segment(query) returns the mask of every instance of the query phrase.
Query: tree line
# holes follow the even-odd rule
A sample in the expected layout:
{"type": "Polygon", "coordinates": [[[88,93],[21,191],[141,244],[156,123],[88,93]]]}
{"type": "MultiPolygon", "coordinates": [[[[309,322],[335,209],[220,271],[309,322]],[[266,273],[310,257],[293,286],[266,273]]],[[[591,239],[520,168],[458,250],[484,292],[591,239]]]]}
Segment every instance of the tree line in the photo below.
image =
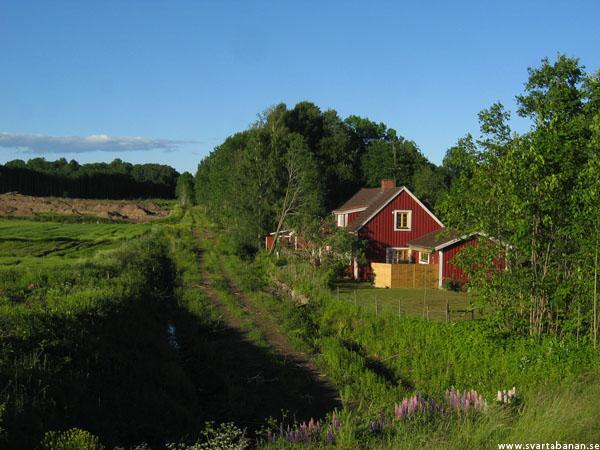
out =
{"type": "Polygon", "coordinates": [[[428,161],[416,143],[403,137],[386,125],[355,115],[342,119],[333,108],[323,111],[314,104],[304,101],[289,109],[283,102],[260,114],[258,120],[246,130],[230,136],[201,161],[195,176],[196,201],[209,209],[212,217],[227,228],[239,247],[252,251],[260,247],[264,234],[278,229],[294,227],[306,234],[314,233],[327,213],[341,204],[362,187],[378,187],[382,178],[394,178],[398,184],[407,186],[434,210],[440,197],[450,184],[453,173],[428,161]]]}
{"type": "Polygon", "coordinates": [[[0,166],[0,193],[13,192],[36,196],[53,196],[79,198],[122,199],[153,198],[174,198],[179,173],[170,166],[158,164],[132,164],[116,159],[110,163],[100,163],[80,164],[74,160],[68,161],[63,158],[53,161],[48,161],[43,158],[33,158],[26,162],[22,160],[14,160],[0,166]]]}

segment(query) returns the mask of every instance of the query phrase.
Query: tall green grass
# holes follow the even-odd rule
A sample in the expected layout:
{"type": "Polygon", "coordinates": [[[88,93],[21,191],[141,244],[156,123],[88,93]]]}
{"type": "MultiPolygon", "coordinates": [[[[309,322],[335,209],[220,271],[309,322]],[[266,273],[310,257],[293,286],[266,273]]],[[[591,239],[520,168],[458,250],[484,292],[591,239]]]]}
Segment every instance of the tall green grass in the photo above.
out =
{"type": "MultiPolygon", "coordinates": [[[[407,316],[379,315],[338,298],[329,288],[327,274],[295,258],[273,260],[260,254],[254,262],[243,261],[225,250],[222,256],[229,274],[250,292],[254,289],[248,281],[256,278],[277,279],[310,297],[313,303],[307,307],[297,307],[289,299],[273,297],[264,300],[284,324],[287,333],[312,350],[324,371],[337,385],[344,403],[343,415],[354,424],[330,446],[322,440],[307,446],[313,448],[419,448],[495,448],[499,442],[574,441],[599,442],[600,432],[594,425],[600,417],[600,354],[590,346],[580,345],[574,340],[551,337],[532,337],[500,334],[485,319],[445,324],[407,316]],[[444,416],[415,424],[396,423],[383,434],[369,433],[365,424],[383,411],[390,416],[395,403],[416,391],[443,404],[445,391],[451,387],[459,389],[476,389],[488,399],[489,408],[486,413],[467,417],[444,416]],[[516,386],[522,403],[517,407],[505,407],[494,404],[496,391],[516,386]]],[[[280,439],[275,446],[264,444],[268,448],[286,448],[290,445],[280,439]]]]}
{"type": "Polygon", "coordinates": [[[8,296],[4,293],[0,302],[0,319],[2,326],[0,341],[0,402],[6,405],[3,425],[6,429],[6,445],[10,448],[35,448],[45,431],[81,427],[99,435],[109,444],[132,444],[144,441],[156,443],[179,436],[195,428],[195,393],[168,344],[167,323],[171,306],[174,271],[165,246],[158,235],[149,235],[60,270],[53,267],[33,272],[27,270],[4,272],[3,283],[11,286],[10,292],[21,291],[19,296],[8,296]]]}

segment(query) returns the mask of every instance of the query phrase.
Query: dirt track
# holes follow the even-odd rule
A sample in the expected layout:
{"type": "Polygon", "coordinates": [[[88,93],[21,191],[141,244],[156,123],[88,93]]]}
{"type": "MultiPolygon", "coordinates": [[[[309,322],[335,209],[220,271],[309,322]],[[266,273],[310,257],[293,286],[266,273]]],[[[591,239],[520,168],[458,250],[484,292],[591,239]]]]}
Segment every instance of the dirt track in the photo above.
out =
{"type": "Polygon", "coordinates": [[[16,193],[0,194],[0,216],[25,217],[41,214],[55,214],[85,216],[85,215],[136,222],[146,222],[169,215],[169,210],[152,201],[106,200],[78,199],[51,197],[37,197],[27,196],[16,193]]]}
{"type": "MultiPolygon", "coordinates": [[[[274,352],[276,356],[288,370],[294,373],[294,378],[301,380],[302,388],[301,395],[278,384],[271,388],[267,388],[263,393],[265,404],[277,405],[281,400],[297,419],[322,418],[327,413],[341,406],[341,401],[335,388],[320,372],[310,356],[305,353],[296,351],[281,330],[275,319],[260,305],[241,292],[221,267],[220,273],[224,276],[228,292],[235,296],[240,305],[244,309],[254,326],[258,328],[274,352]]],[[[211,278],[204,266],[201,255],[199,263],[205,290],[209,299],[220,313],[225,324],[243,335],[247,333],[242,320],[233,314],[222,301],[212,285],[211,278]]],[[[235,357],[241,361],[248,355],[239,355],[235,357]]],[[[199,239],[197,231],[194,236],[199,239]]],[[[232,345],[232,353],[236,353],[232,345]]]]}

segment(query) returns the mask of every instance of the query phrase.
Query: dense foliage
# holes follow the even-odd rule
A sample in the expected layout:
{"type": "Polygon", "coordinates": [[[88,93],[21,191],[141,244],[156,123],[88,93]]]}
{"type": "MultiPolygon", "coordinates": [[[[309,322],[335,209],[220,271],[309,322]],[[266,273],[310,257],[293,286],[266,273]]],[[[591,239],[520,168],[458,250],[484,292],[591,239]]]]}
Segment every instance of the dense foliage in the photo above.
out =
{"type": "Polygon", "coordinates": [[[509,115],[499,103],[479,113],[483,137],[478,142],[468,135],[448,152],[446,163],[455,173],[455,180],[441,207],[447,225],[452,225],[467,232],[482,231],[498,240],[498,246],[478,246],[463,255],[463,267],[471,275],[471,283],[485,303],[493,308],[498,323],[504,330],[586,336],[596,343],[598,327],[598,274],[600,233],[600,75],[587,75],[577,60],[559,55],[555,62],[544,59],[541,66],[530,70],[524,94],[517,97],[519,115],[531,119],[531,129],[524,134],[510,133],[509,115]],[[496,260],[505,256],[508,260],[508,271],[492,271],[496,260]]]}
{"type": "Polygon", "coordinates": [[[0,166],[0,193],[15,191],[25,195],[82,198],[134,199],[141,198],[174,198],[176,185],[179,174],[176,170],[169,166],[157,164],[132,164],[116,159],[110,163],[102,163],[80,164],[74,160],[68,161],[64,158],[54,161],[47,161],[43,158],[36,158],[26,161],[14,160],[0,166]]]}
{"type": "Polygon", "coordinates": [[[185,208],[192,206],[195,202],[194,191],[194,179],[192,175],[188,172],[183,172],[177,180],[176,188],[175,192],[181,206],[185,208]]]}
{"type": "Polygon", "coordinates": [[[414,189],[416,194],[433,206],[447,185],[445,171],[428,162],[415,143],[398,136],[396,131],[382,124],[354,115],[342,120],[334,110],[322,111],[312,103],[302,101],[289,110],[283,103],[271,108],[249,129],[229,137],[200,163],[195,178],[196,199],[199,204],[207,206],[212,217],[234,234],[240,247],[258,248],[266,232],[293,227],[303,234],[310,235],[318,222],[325,214],[345,201],[361,187],[377,187],[382,178],[394,178],[398,184],[414,189]]]}

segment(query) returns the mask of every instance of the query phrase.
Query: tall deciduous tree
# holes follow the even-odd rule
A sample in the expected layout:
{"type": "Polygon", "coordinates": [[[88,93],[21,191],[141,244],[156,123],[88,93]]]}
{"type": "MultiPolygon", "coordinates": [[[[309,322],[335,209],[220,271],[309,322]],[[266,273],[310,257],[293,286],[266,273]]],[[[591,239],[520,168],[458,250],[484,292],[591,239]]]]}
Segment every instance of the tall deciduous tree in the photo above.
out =
{"type": "Polygon", "coordinates": [[[192,175],[188,172],[183,172],[179,177],[177,181],[176,190],[176,195],[182,207],[186,208],[194,204],[194,179],[192,175]]]}
{"type": "MultiPolygon", "coordinates": [[[[464,268],[473,272],[480,268],[479,278],[474,272],[472,282],[496,309],[499,318],[506,328],[524,325],[531,334],[588,331],[597,330],[597,323],[592,323],[593,295],[582,296],[582,286],[592,287],[595,240],[599,233],[590,220],[598,211],[597,195],[598,185],[594,175],[598,153],[594,153],[593,132],[598,106],[594,92],[587,88],[591,82],[576,59],[559,56],[555,62],[544,60],[539,68],[530,69],[525,93],[517,98],[519,106],[518,113],[532,120],[532,130],[520,136],[512,135],[508,126],[509,116],[499,104],[495,105],[479,114],[483,137],[478,142],[476,164],[455,182],[443,206],[446,222],[468,231],[483,231],[511,245],[509,253],[510,272],[498,274],[503,283],[494,283],[486,272],[486,264],[474,265],[472,259],[464,268]],[[586,204],[588,209],[581,213],[586,204]]],[[[498,257],[490,252],[488,259],[498,257]]]]}
{"type": "Polygon", "coordinates": [[[287,151],[284,158],[285,174],[283,180],[283,196],[277,201],[276,210],[276,222],[275,237],[271,252],[276,248],[279,239],[279,235],[285,225],[294,226],[301,231],[312,218],[322,212],[317,167],[301,135],[292,132],[287,139],[287,151]]]}

